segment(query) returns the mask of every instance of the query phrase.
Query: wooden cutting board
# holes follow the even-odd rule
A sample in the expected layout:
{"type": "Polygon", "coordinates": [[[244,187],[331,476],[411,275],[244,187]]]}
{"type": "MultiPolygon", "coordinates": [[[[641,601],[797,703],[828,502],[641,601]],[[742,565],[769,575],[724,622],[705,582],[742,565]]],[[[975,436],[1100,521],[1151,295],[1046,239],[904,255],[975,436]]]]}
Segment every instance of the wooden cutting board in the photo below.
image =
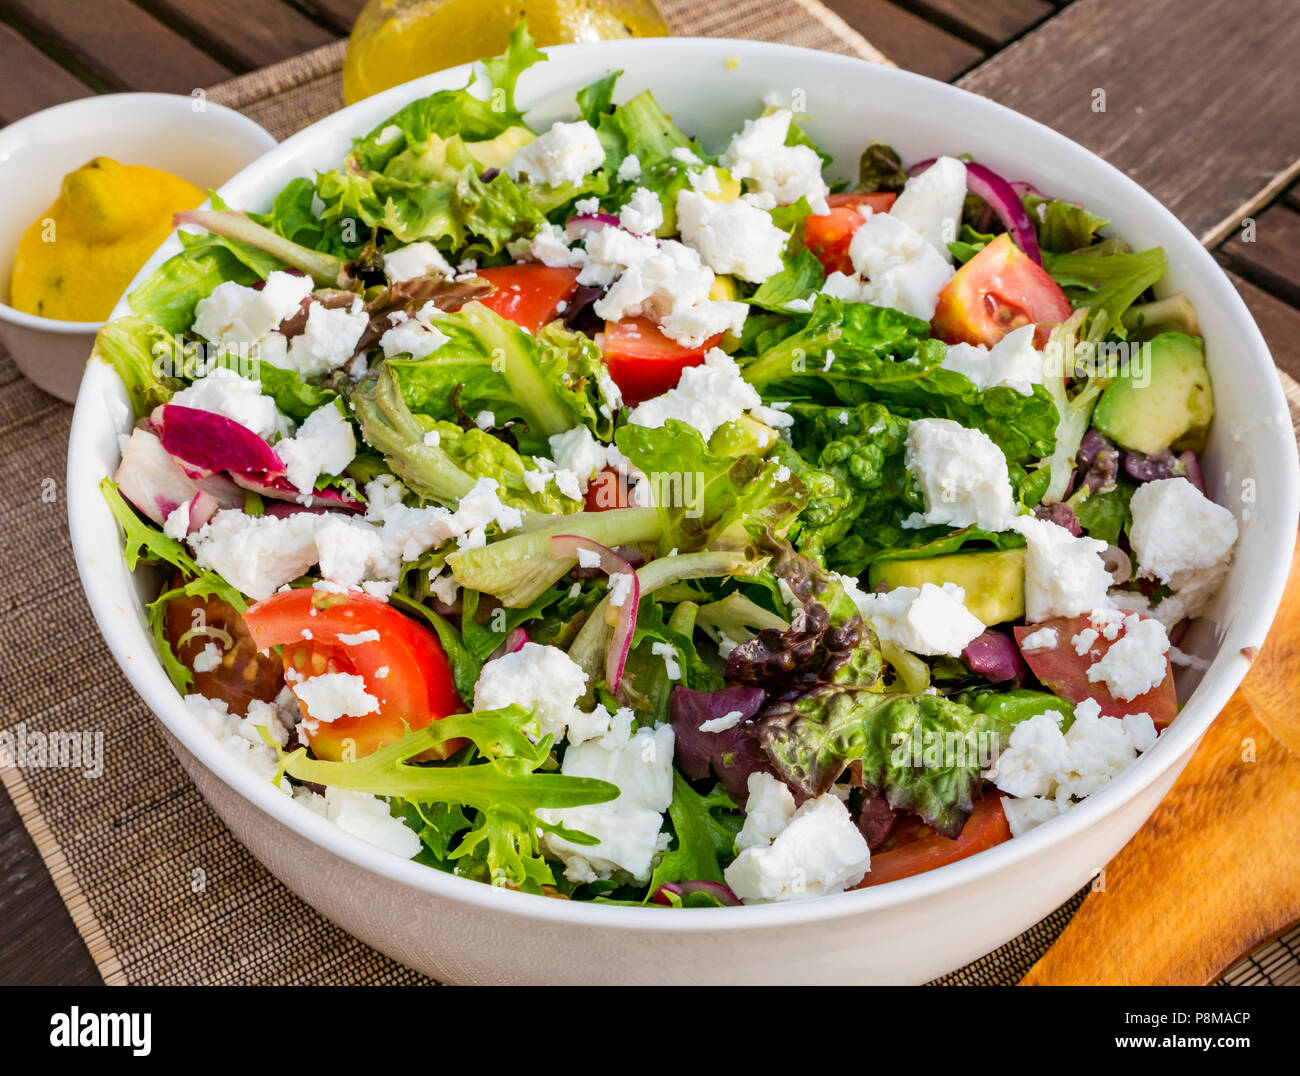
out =
{"type": "Polygon", "coordinates": [[[1262,654],[1221,715],[1216,719],[1182,775],[1146,824],[1104,870],[1104,890],[1091,891],[1063,934],[1022,980],[1025,985],[1208,985],[1242,957],[1300,920],[1300,841],[1295,828],[1300,816],[1300,710],[1294,697],[1300,684],[1300,551],[1298,547],[1288,588],[1262,654]]]}

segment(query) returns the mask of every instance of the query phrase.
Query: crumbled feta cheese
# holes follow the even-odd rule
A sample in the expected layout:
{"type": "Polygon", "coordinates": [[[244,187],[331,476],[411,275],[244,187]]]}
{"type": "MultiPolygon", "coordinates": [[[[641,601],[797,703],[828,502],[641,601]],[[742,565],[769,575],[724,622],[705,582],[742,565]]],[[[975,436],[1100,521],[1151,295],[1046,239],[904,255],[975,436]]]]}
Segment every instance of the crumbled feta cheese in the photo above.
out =
{"type": "Polygon", "coordinates": [[[269,516],[251,517],[237,510],[221,510],[190,539],[198,565],[215,571],[243,593],[256,600],[267,598],[281,586],[301,576],[317,561],[315,537],[316,516],[305,512],[282,517],[269,516]]]}
{"type": "Polygon", "coordinates": [[[1074,802],[1098,791],[1156,743],[1157,735],[1150,715],[1143,713],[1116,718],[1102,715],[1096,700],[1086,699],[1076,705],[1073,723],[1067,733],[1060,732],[1063,715],[1053,710],[1022,721],[1012,730],[1007,746],[988,775],[998,788],[1009,794],[1002,804],[1013,835],[1018,836],[1068,809],[1074,802]]]}
{"type": "Polygon", "coordinates": [[[1124,620],[1124,635],[1111,644],[1105,654],[1087,669],[1088,682],[1104,682],[1113,697],[1127,702],[1151,690],[1164,681],[1168,671],[1167,653],[1171,645],[1163,626],[1158,620],[1131,614],[1124,620]]]}
{"type": "Polygon", "coordinates": [[[293,437],[279,442],[275,448],[284,465],[287,478],[302,493],[311,494],[320,475],[340,475],[356,456],[356,441],[351,423],[345,418],[337,401],[331,401],[311,413],[303,422],[293,437]]]}
{"type": "MultiPolygon", "coordinates": [[[[216,738],[223,750],[243,763],[268,782],[275,779],[279,771],[276,753],[262,739],[260,729],[265,728],[281,747],[288,742],[287,717],[280,708],[258,700],[250,702],[246,717],[231,713],[225,700],[206,697],[200,694],[191,694],[184,697],[184,704],[198,723],[216,738]]],[[[281,783],[281,791],[289,795],[291,790],[288,781],[281,783]]]]}
{"type": "Polygon", "coordinates": [[[666,675],[669,681],[677,681],[681,679],[681,668],[677,649],[672,644],[657,641],[652,643],[651,653],[664,659],[666,675]]]}
{"type": "Polygon", "coordinates": [[[896,309],[926,321],[933,317],[939,293],[953,274],[952,268],[927,240],[905,221],[891,214],[877,213],[868,217],[855,233],[849,247],[849,255],[856,273],[864,282],[857,287],[857,300],[896,309]]]}
{"type": "Polygon", "coordinates": [[[358,675],[345,673],[325,673],[321,675],[291,680],[290,689],[307,710],[310,717],[309,732],[313,729],[311,722],[333,722],[344,717],[357,717],[379,711],[379,700],[368,692],[364,678],[358,675]]]}
{"type": "Polygon", "coordinates": [[[676,205],[678,224],[683,241],[698,251],[703,262],[716,273],[731,275],[760,284],[783,269],[782,257],[788,240],[787,234],[777,227],[768,213],[744,202],[720,202],[692,190],[683,189],[678,193],[676,205]]]}
{"type": "Polygon", "coordinates": [[[273,270],[259,289],[229,281],[219,284],[210,295],[195,304],[193,331],[213,343],[231,344],[255,344],[277,329],[281,322],[297,313],[303,301],[311,295],[314,285],[310,277],[299,274],[273,270]]]}
{"type": "Polygon", "coordinates": [[[380,641],[380,634],[374,628],[355,633],[341,633],[337,635],[337,639],[340,644],[347,646],[354,646],[366,643],[380,641]]]}
{"type": "Polygon", "coordinates": [[[1086,537],[1076,537],[1057,524],[1031,516],[1020,516],[1011,521],[1010,527],[1025,536],[1027,542],[1025,587],[1026,621],[1034,623],[1056,617],[1071,617],[1110,606],[1107,591],[1111,578],[1100,556],[1107,548],[1105,543],[1086,537]]]}
{"type": "Polygon", "coordinates": [[[570,247],[568,238],[562,228],[550,223],[543,223],[539,229],[528,241],[528,252],[531,257],[549,267],[558,268],[580,267],[586,263],[587,259],[586,251],[580,247],[570,247]]]}
{"type": "Polygon", "coordinates": [[[908,179],[903,190],[889,211],[889,215],[904,222],[924,238],[950,264],[953,258],[946,244],[957,239],[967,188],[966,166],[959,160],[947,156],[939,158],[923,172],[908,179]]]}
{"type": "Polygon", "coordinates": [[[407,316],[403,310],[394,313],[400,317],[393,321],[394,315],[390,315],[391,328],[385,331],[378,341],[386,359],[408,354],[415,359],[427,358],[445,344],[449,338],[437,328],[434,321],[443,314],[432,302],[427,302],[417,311],[414,317],[407,316]]]}
{"type": "Polygon", "coordinates": [[[1059,637],[1056,628],[1043,627],[1025,636],[1021,643],[1021,650],[1053,649],[1058,645],[1059,637]]]}
{"type": "Polygon", "coordinates": [[[420,851],[422,844],[417,834],[399,819],[392,816],[387,802],[374,795],[341,788],[328,787],[323,796],[325,817],[350,834],[373,845],[408,860],[420,851]]]}
{"type": "Polygon", "coordinates": [[[679,162],[690,165],[700,165],[703,163],[700,157],[689,149],[685,147],[675,147],[670,154],[671,158],[679,162]]]}
{"type": "Polygon", "coordinates": [[[517,179],[523,174],[535,183],[554,187],[568,183],[579,184],[588,173],[600,167],[604,163],[605,153],[595,129],[584,120],[570,123],[557,122],[546,132],[517,151],[507,167],[510,177],[517,179]]]}
{"type": "Polygon", "coordinates": [[[1142,483],[1134,493],[1131,502],[1133,517],[1130,539],[1142,573],[1155,578],[1177,591],[1195,575],[1225,570],[1238,534],[1238,526],[1230,511],[1205,497],[1190,481],[1181,477],[1142,483]]]}
{"type": "Polygon", "coordinates": [[[829,189],[822,176],[821,159],[809,145],[786,145],[793,114],[789,109],[780,109],[765,116],[746,121],[741,131],[734,135],[720,161],[737,180],[749,180],[758,192],[769,196],[777,204],[792,204],[805,196],[816,215],[830,211],[826,199],[829,189]]]}
{"type": "Polygon", "coordinates": [[[626,602],[632,592],[635,577],[632,571],[614,573],[609,580],[609,593],[608,597],[609,605],[613,608],[621,608],[626,602]]]}
{"type": "Polygon", "coordinates": [[[220,666],[223,656],[223,649],[215,642],[208,642],[201,652],[195,656],[192,662],[193,671],[197,673],[205,673],[213,670],[220,666]]]}
{"type": "Polygon", "coordinates": [[[189,532],[192,508],[195,498],[191,498],[173,509],[166,517],[163,528],[163,533],[167,536],[179,541],[184,540],[189,532]]]}
{"type": "Polygon", "coordinates": [[[619,212],[619,220],[622,227],[635,234],[653,234],[664,224],[663,208],[658,196],[653,192],[643,187],[638,187],[633,192],[628,201],[619,212]]]}
{"type": "Polygon", "coordinates": [[[362,336],[369,324],[369,316],[363,308],[363,301],[357,296],[348,307],[330,307],[314,302],[309,306],[308,315],[303,331],[290,340],[288,350],[288,364],[304,378],[317,377],[345,364],[351,359],[362,336]]]}
{"type": "Polygon", "coordinates": [[[905,448],[905,465],[916,477],[923,493],[927,509],[925,513],[915,513],[903,522],[905,527],[918,527],[935,524],[963,527],[973,524],[988,531],[1005,531],[1014,513],[1014,503],[1005,455],[983,431],[965,428],[953,420],[927,418],[910,422],[905,448]]]}
{"type": "Polygon", "coordinates": [[[577,560],[580,567],[586,569],[594,569],[599,568],[601,561],[600,554],[593,550],[585,548],[579,548],[577,551],[577,560]]]}
{"type": "Polygon", "coordinates": [[[727,884],[746,904],[796,900],[841,892],[860,882],[869,870],[870,852],[866,841],[839,798],[829,792],[803,803],[769,845],[755,844],[742,850],[723,873],[727,884]]]}
{"type": "Polygon", "coordinates": [[[618,797],[606,803],[568,809],[537,811],[542,820],[597,837],[596,845],[578,845],[550,832],[543,835],[545,850],[565,864],[565,874],[571,881],[580,882],[625,875],[642,884],[649,880],[655,856],[667,847],[668,835],[661,832],[664,813],[672,801],[672,764],[675,738],[670,724],[631,733],[632,713],[623,709],[612,721],[610,731],[599,739],[568,748],[560,770],[565,775],[594,778],[610,782],[620,788],[618,797]]]}
{"type": "Polygon", "coordinates": [[[743,722],[743,715],[741,711],[736,710],[728,712],[720,717],[707,720],[701,723],[699,727],[700,731],[714,734],[724,732],[736,727],[743,722]]]}
{"type": "Polygon", "coordinates": [[[391,282],[397,283],[432,275],[449,276],[453,275],[453,269],[444,257],[433,244],[427,241],[421,241],[401,247],[382,256],[384,273],[391,282]]]}
{"type": "Polygon", "coordinates": [[[985,625],[966,608],[964,588],[952,583],[944,583],[941,587],[927,581],[919,588],[901,586],[885,593],[851,594],[862,613],[882,641],[888,641],[916,654],[960,656],[965,647],[985,630],[985,625]]]}
{"type": "Polygon", "coordinates": [[[423,435],[422,442],[427,447],[437,447],[440,445],[441,437],[439,432],[435,430],[429,430],[423,435]]]}
{"type": "Polygon", "coordinates": [[[1033,343],[1036,326],[1031,324],[1010,332],[990,349],[984,346],[961,343],[948,346],[946,356],[941,364],[942,368],[962,373],[980,390],[1000,386],[1007,386],[1024,395],[1032,395],[1034,385],[1043,383],[1043,354],[1035,348],[1033,343]]]}
{"type": "Polygon", "coordinates": [[[692,189],[706,195],[717,195],[721,193],[721,187],[716,169],[709,167],[696,171],[687,171],[688,181],[692,189]]]}
{"type": "Polygon", "coordinates": [[[1099,632],[1092,628],[1087,628],[1072,637],[1071,642],[1077,655],[1082,656],[1090,650],[1099,637],[1099,632]]]}
{"type": "Polygon", "coordinates": [[[744,379],[735,360],[715,347],[706,353],[703,364],[683,369],[676,387],[661,395],[642,402],[629,413],[628,423],[649,428],[662,428],[669,419],[676,419],[694,427],[707,442],[717,428],[742,416],[745,412],[761,406],[761,399],[756,389],[744,379]]]}
{"type": "Polygon", "coordinates": [[[587,675],[563,650],[529,642],[518,650],[488,661],[480,672],[474,694],[475,711],[498,709],[514,704],[532,710],[537,724],[537,738],[550,734],[558,741],[567,735],[571,746],[602,735],[608,731],[610,715],[599,706],[591,715],[578,710],[577,701],[586,693],[587,675]]]}
{"type": "Polygon", "coordinates": [[[636,154],[628,154],[620,164],[616,174],[617,179],[624,182],[640,180],[642,170],[641,164],[636,154]]]}
{"type": "Polygon", "coordinates": [[[767,773],[755,772],[749,775],[747,782],[747,798],[744,808],[745,817],[743,825],[735,840],[735,848],[738,853],[750,848],[766,848],[780,835],[795,814],[796,806],[792,793],[786,784],[767,773]]]}
{"type": "Polygon", "coordinates": [[[685,346],[697,347],[711,336],[724,332],[740,333],[748,308],[743,302],[710,299],[710,293],[715,277],[694,249],[676,240],[657,240],[649,236],[637,236],[618,228],[604,228],[586,238],[588,259],[579,274],[579,284],[609,287],[605,295],[593,304],[595,314],[609,322],[640,315],[657,321],[665,334],[685,346]]]}
{"type": "Polygon", "coordinates": [[[273,398],[262,395],[259,383],[244,377],[225,367],[215,367],[205,376],[173,394],[169,402],[176,405],[212,412],[223,416],[245,427],[264,439],[286,435],[290,428],[290,419],[279,411],[273,398]]]}
{"type": "Polygon", "coordinates": [[[587,426],[578,426],[569,430],[549,437],[548,442],[556,469],[570,472],[576,476],[581,490],[585,492],[591,478],[608,466],[616,467],[625,462],[625,458],[614,446],[607,446],[598,441],[587,426]]]}

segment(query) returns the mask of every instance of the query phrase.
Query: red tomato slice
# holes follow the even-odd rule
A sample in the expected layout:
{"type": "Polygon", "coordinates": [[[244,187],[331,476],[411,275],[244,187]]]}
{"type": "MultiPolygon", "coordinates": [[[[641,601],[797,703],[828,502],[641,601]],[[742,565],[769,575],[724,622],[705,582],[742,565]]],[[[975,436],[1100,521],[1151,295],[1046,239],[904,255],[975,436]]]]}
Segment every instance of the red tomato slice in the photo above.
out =
{"type": "Polygon", "coordinates": [[[838,271],[851,275],[854,271],[848,252],[851,239],[865,219],[858,210],[858,206],[867,205],[875,212],[888,212],[898,196],[893,193],[856,193],[832,195],[827,198],[830,209],[828,213],[811,215],[806,219],[804,243],[818,258],[827,273],[838,271]]]}
{"type": "Polygon", "coordinates": [[[552,268],[537,263],[487,268],[477,270],[476,275],[492,283],[498,289],[480,300],[484,305],[534,334],[558,316],[560,303],[567,301],[576,293],[578,269],[552,268]]]}
{"type": "Polygon", "coordinates": [[[585,497],[586,511],[596,512],[630,507],[630,494],[627,483],[617,472],[611,469],[604,469],[597,473],[590,482],[585,497]]]}
{"type": "Polygon", "coordinates": [[[641,316],[613,322],[606,322],[603,337],[604,358],[610,375],[618,386],[627,405],[631,406],[663,393],[676,386],[682,370],[702,363],[705,353],[722,339],[722,334],[712,337],[696,348],[687,348],[668,337],[651,321],[641,316]]]}
{"type": "Polygon", "coordinates": [[[1009,234],[999,236],[956,272],[940,292],[932,325],[935,335],[949,343],[964,342],[991,346],[1012,330],[1028,324],[1055,324],[1067,319],[1072,311],[1064,293],[1047,272],[1015,246],[1009,234]]]}
{"type": "Polygon", "coordinates": [[[1177,715],[1177,700],[1171,665],[1166,657],[1166,674],[1164,680],[1150,691],[1127,702],[1113,698],[1103,682],[1090,682],[1087,677],[1087,669],[1107,652],[1113,642],[1124,636],[1122,627],[1115,640],[1107,640],[1102,634],[1083,655],[1077,653],[1071,639],[1091,626],[1088,614],[1071,618],[1057,618],[1028,626],[1018,626],[1013,629],[1018,643],[1031,633],[1042,628],[1056,629],[1058,642],[1055,648],[1022,650],[1022,655],[1034,674],[1052,692],[1075,704],[1090,698],[1096,701],[1104,715],[1116,717],[1144,712],[1150,715],[1157,729],[1166,728],[1177,715]]]}
{"type": "Polygon", "coordinates": [[[1001,805],[1001,795],[996,793],[986,795],[976,801],[974,809],[957,839],[950,839],[933,833],[872,855],[869,872],[857,889],[878,885],[925,872],[960,860],[1010,839],[1011,833],[1001,805]]]}
{"type": "MultiPolygon", "coordinates": [[[[378,712],[318,722],[309,743],[317,757],[334,760],[342,759],[350,742],[353,757],[362,757],[403,737],[407,726],[415,731],[444,716],[464,711],[447,659],[435,633],[378,599],[357,593],[333,594],[309,587],[279,593],[249,608],[243,617],[259,651],[280,645],[285,671],[308,677],[334,671],[362,676],[368,692],[380,702],[378,712]],[[346,638],[376,631],[380,638],[361,641],[346,638]]],[[[442,745],[442,758],[461,745],[457,742],[442,745]]]]}

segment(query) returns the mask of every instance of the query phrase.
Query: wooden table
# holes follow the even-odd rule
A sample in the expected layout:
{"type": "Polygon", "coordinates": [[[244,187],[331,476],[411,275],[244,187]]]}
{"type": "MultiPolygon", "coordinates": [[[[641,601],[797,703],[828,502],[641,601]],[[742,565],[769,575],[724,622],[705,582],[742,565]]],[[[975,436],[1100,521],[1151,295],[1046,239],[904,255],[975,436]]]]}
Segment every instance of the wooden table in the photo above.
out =
{"type": "MultiPolygon", "coordinates": [[[[1300,379],[1300,191],[1291,187],[1300,171],[1300,124],[1293,109],[1300,98],[1300,23],[1293,0],[872,0],[827,0],[831,7],[901,67],[955,82],[1034,117],[1090,147],[1152,191],[1213,249],[1254,313],[1280,367],[1300,379]],[[1105,91],[1106,112],[1092,109],[1098,89],[1105,91]]],[[[345,35],[364,0],[0,0],[0,125],[50,105],[98,92],[152,90],[184,93],[295,55],[345,35]]],[[[10,801],[0,790],[0,984],[98,984],[99,976],[10,801]]]]}

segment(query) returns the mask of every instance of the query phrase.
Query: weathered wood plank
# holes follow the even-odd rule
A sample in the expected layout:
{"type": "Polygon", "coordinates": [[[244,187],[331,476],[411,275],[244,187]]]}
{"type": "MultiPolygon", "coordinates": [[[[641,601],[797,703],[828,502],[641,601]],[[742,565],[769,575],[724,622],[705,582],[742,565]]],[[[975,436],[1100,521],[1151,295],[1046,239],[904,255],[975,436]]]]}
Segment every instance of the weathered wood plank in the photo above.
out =
{"type": "Polygon", "coordinates": [[[115,90],[146,90],[184,93],[228,78],[233,72],[138,7],[124,0],[0,0],[0,10],[56,46],[56,50],[115,90]]]}
{"type": "Polygon", "coordinates": [[[0,861],[5,864],[0,894],[0,986],[22,986],[43,985],[80,986],[101,985],[102,980],[37,850],[7,792],[0,785],[0,861]]]}
{"type": "Polygon", "coordinates": [[[341,37],[349,34],[358,14],[365,5],[366,0],[292,0],[294,5],[318,20],[334,28],[341,37]]]}
{"type": "Polygon", "coordinates": [[[0,124],[6,124],[33,112],[91,94],[93,90],[56,63],[7,25],[0,23],[0,53],[5,58],[0,67],[0,124]]]}
{"type": "Polygon", "coordinates": [[[286,59],[335,40],[336,35],[288,4],[273,0],[223,0],[218,8],[208,0],[136,0],[164,23],[174,26],[220,61],[236,70],[250,70],[286,59]]]}
{"type": "Polygon", "coordinates": [[[1246,0],[1240,3],[1186,3],[1181,0],[1076,0],[1068,8],[964,77],[960,84],[1048,124],[1113,162],[1158,197],[1206,242],[1222,237],[1238,217],[1269,200],[1300,170],[1300,124],[1295,121],[1294,105],[1300,94],[1300,23],[1293,0],[1246,0]],[[1093,111],[1097,91],[1104,91],[1105,112],[1093,111]]]}
{"type": "Polygon", "coordinates": [[[1055,13],[1055,8],[1046,0],[926,0],[894,0],[903,6],[941,27],[990,50],[995,50],[1037,22],[1055,13]]]}
{"type": "Polygon", "coordinates": [[[1300,308],[1294,307],[1230,271],[1228,275],[1251,311],[1270,349],[1276,365],[1300,381],[1300,308]]]}
{"type": "Polygon", "coordinates": [[[1300,213],[1282,204],[1276,204],[1253,218],[1253,227],[1235,229],[1233,236],[1220,249],[1220,253],[1240,275],[1293,304],[1300,305],[1300,213]]]}
{"type": "Polygon", "coordinates": [[[826,4],[900,67],[944,80],[951,79],[985,56],[985,51],[931,24],[920,17],[883,0],[825,0],[826,4]]]}

